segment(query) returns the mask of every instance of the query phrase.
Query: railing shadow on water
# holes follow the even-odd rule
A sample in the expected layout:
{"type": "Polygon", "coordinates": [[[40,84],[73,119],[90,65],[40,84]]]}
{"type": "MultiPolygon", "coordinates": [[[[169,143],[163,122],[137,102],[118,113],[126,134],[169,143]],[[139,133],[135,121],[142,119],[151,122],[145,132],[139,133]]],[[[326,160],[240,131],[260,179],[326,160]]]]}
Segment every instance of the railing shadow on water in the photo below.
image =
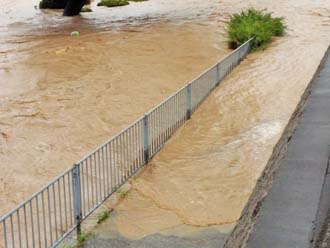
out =
{"type": "Polygon", "coordinates": [[[74,230],[80,233],[82,221],[90,215],[124,183],[135,174],[160,150],[175,131],[187,121],[204,100],[221,81],[225,77],[247,56],[251,49],[252,38],[223,59],[166,99],[132,124],[57,177],[7,214],[0,218],[0,247],[56,247],[74,230]]]}

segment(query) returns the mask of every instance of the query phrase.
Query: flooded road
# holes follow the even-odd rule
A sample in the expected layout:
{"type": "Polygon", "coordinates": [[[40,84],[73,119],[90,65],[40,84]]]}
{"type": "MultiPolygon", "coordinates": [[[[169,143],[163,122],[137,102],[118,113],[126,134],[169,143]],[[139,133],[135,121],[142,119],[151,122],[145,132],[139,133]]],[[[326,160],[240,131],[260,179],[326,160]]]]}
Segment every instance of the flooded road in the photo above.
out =
{"type": "Polygon", "coordinates": [[[275,145],[319,63],[330,41],[330,1],[297,0],[272,2],[259,0],[247,1],[169,1],[153,0],[111,10],[93,7],[96,11],[79,17],[62,19],[60,12],[46,11],[47,14],[33,9],[16,16],[13,5],[7,0],[0,0],[7,4],[8,14],[2,9],[0,31],[4,34],[0,46],[0,133],[0,215],[24,199],[41,186],[99,144],[134,120],[227,53],[224,34],[224,22],[229,14],[247,7],[265,8],[287,18],[288,34],[283,38],[277,39],[266,51],[253,54],[236,69],[208,99],[188,122],[142,172],[136,179],[130,181],[131,189],[127,197],[113,204],[112,200],[105,204],[116,209],[108,221],[97,228],[100,234],[118,233],[128,238],[137,239],[149,234],[161,232],[170,234],[184,232],[186,228],[201,229],[208,227],[218,227],[226,233],[235,224],[249,196],[275,145]],[[68,36],[72,30],[80,30],[82,34],[79,38],[68,36]]]}

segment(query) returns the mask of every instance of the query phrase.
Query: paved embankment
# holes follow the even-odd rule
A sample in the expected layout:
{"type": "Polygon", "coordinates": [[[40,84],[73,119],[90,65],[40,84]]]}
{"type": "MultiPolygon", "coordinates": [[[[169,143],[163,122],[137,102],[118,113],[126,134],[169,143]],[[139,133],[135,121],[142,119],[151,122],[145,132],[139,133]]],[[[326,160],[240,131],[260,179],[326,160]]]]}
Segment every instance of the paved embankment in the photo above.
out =
{"type": "Polygon", "coordinates": [[[247,247],[252,248],[260,248],[265,247],[270,248],[313,247],[326,216],[329,209],[330,200],[329,199],[330,179],[328,171],[328,163],[330,151],[330,113],[329,109],[330,103],[330,58],[328,53],[320,70],[312,85],[311,93],[306,102],[303,112],[290,141],[279,168],[274,177],[273,182],[267,195],[260,205],[254,228],[248,238],[247,247]]]}

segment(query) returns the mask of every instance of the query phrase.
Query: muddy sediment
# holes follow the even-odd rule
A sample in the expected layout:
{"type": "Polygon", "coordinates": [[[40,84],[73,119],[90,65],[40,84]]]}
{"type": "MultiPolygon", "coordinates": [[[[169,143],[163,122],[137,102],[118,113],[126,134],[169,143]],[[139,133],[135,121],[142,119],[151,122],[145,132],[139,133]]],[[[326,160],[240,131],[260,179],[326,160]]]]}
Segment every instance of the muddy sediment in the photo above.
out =
{"type": "MultiPolygon", "coordinates": [[[[41,29],[34,29],[38,36],[6,36],[1,55],[1,86],[0,117],[1,143],[0,150],[1,170],[0,183],[1,201],[0,213],[4,213],[93,148],[107,139],[227,53],[224,34],[224,22],[229,14],[246,7],[267,8],[276,15],[285,17],[288,27],[287,36],[275,40],[267,49],[250,55],[210,96],[193,117],[138,176],[130,181],[131,189],[127,197],[115,205],[114,215],[98,229],[99,233],[117,233],[131,239],[138,239],[153,233],[179,234],[190,228],[189,233],[209,227],[219,228],[223,232],[230,232],[240,216],[273,151],[316,70],[330,40],[330,5],[328,1],[295,0],[271,2],[267,1],[209,1],[193,2],[173,1],[166,6],[157,0],[151,0],[143,4],[151,8],[134,12],[134,3],[127,9],[110,10],[114,24],[109,29],[105,9],[91,13],[91,19],[72,18],[72,23],[64,22],[61,30],[51,23],[51,33],[41,29]],[[69,36],[69,31],[80,26],[86,25],[79,38],[69,36]],[[92,31],[99,24],[100,32],[92,31]],[[119,20],[126,20],[123,25],[118,25],[119,20]],[[17,39],[21,43],[10,42],[17,39]]],[[[25,24],[15,22],[9,25],[15,28],[25,24]]],[[[53,21],[58,19],[56,12],[50,12],[54,17],[53,21]]],[[[38,22],[40,16],[32,19],[31,23],[38,22]]]]}

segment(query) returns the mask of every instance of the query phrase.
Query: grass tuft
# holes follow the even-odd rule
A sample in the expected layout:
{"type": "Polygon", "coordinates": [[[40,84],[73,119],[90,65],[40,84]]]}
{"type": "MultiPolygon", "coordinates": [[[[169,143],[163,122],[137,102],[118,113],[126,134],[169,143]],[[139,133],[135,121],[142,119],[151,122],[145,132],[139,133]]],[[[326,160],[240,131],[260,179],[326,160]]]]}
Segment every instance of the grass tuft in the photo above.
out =
{"type": "Polygon", "coordinates": [[[125,191],[119,188],[117,188],[115,192],[118,194],[119,198],[121,198],[121,199],[126,197],[128,195],[128,191],[125,191]]]}
{"type": "Polygon", "coordinates": [[[106,210],[102,211],[99,215],[98,213],[97,219],[97,223],[99,224],[106,220],[110,215],[110,211],[109,210],[106,210]]]}
{"type": "Polygon", "coordinates": [[[271,41],[274,36],[283,36],[285,32],[286,28],[283,17],[273,17],[271,13],[264,10],[258,10],[251,8],[238,14],[233,14],[230,18],[230,20],[227,25],[227,31],[229,40],[229,44],[231,48],[236,48],[254,36],[255,38],[252,45],[252,50],[264,49],[271,41]]]}
{"type": "Polygon", "coordinates": [[[130,3],[126,0],[100,0],[102,1],[98,3],[97,6],[98,6],[115,7],[128,5],[130,3]]]}
{"type": "Polygon", "coordinates": [[[77,238],[76,248],[77,246],[78,248],[83,246],[85,242],[89,240],[94,237],[94,234],[89,232],[87,233],[83,233],[83,232],[79,234],[77,238]]]}

